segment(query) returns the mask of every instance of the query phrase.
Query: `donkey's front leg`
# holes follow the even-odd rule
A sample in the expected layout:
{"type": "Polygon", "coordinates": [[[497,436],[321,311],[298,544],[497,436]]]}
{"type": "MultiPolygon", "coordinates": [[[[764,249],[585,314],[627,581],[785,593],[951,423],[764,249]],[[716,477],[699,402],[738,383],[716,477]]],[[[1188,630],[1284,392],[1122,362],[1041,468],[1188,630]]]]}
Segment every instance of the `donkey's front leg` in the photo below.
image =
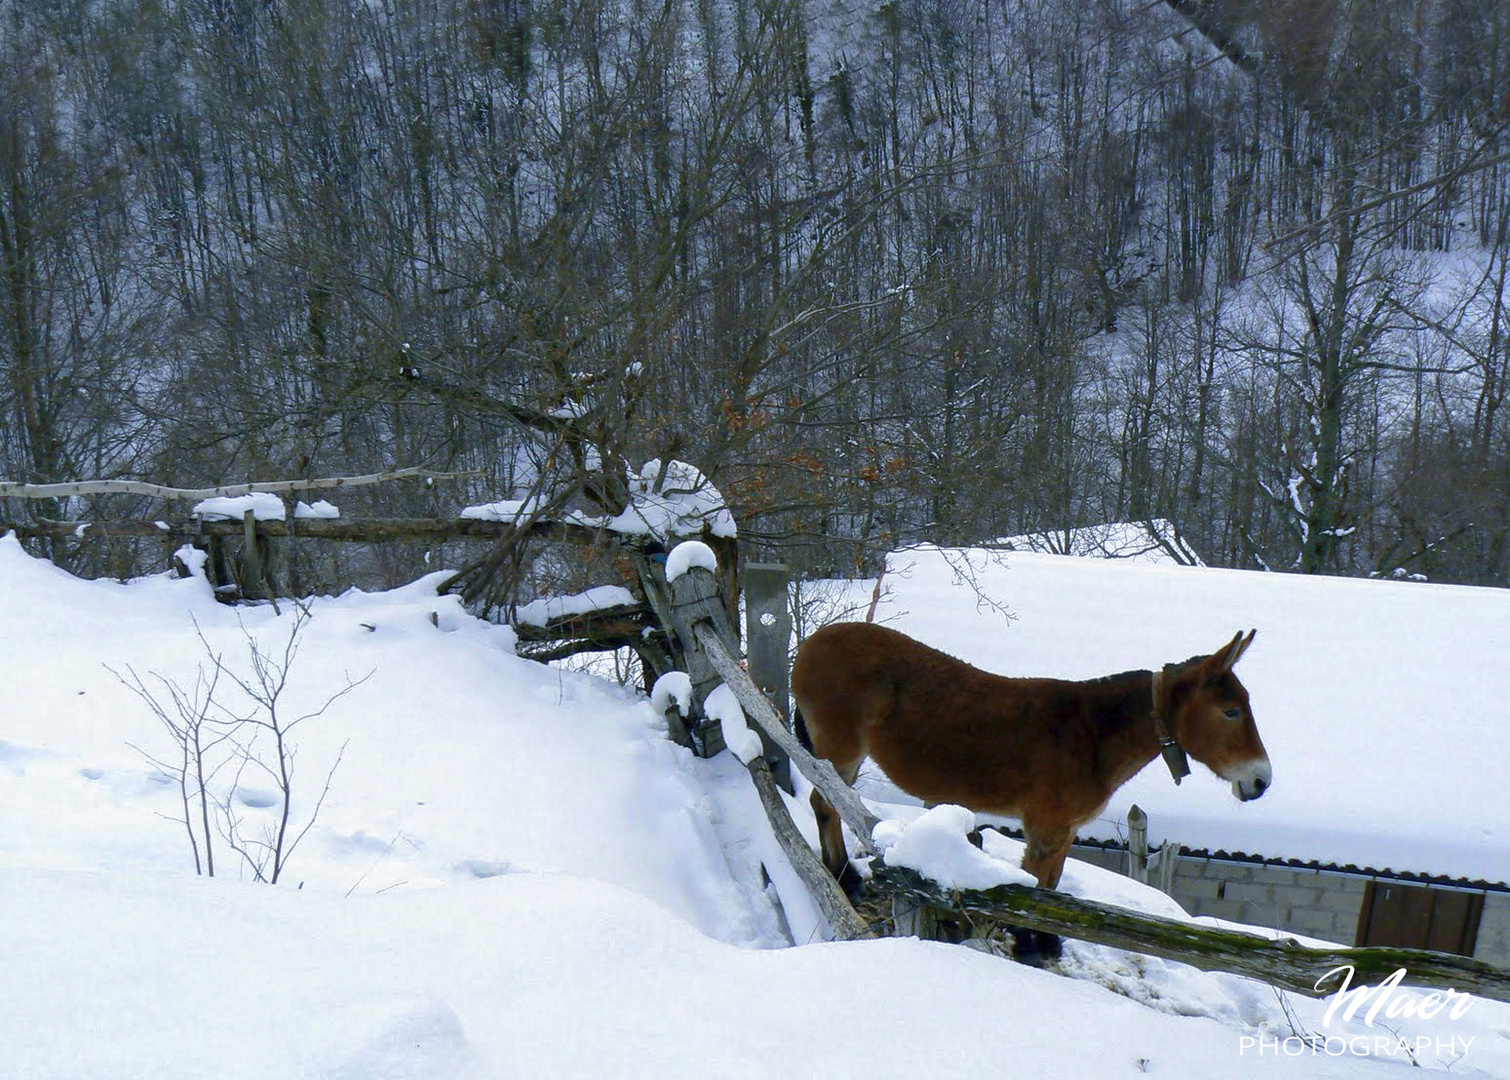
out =
{"type": "MultiPolygon", "coordinates": [[[[1021,867],[1035,877],[1040,888],[1055,889],[1060,879],[1066,857],[1074,837],[1073,829],[1058,828],[1030,827],[1025,825],[1026,846],[1021,867]]],[[[1059,958],[1062,952],[1062,942],[1058,935],[1048,932],[1016,927],[1012,929],[1014,939],[1014,957],[1025,963],[1039,965],[1059,958]]]]}
{"type": "Polygon", "coordinates": [[[1065,860],[1074,838],[1074,831],[1070,828],[1056,827],[1050,828],[1025,826],[1026,847],[1021,868],[1036,877],[1039,888],[1055,889],[1061,877],[1065,860]]]}

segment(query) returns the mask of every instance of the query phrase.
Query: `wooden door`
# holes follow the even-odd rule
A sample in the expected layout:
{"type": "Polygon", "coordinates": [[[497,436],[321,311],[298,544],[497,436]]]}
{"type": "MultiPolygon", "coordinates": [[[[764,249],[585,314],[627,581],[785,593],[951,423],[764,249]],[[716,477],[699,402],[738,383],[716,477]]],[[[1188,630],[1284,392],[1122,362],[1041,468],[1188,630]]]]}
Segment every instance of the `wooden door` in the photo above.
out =
{"type": "Polygon", "coordinates": [[[1415,885],[1377,879],[1368,881],[1360,912],[1356,944],[1420,948],[1468,956],[1474,953],[1484,897],[1482,893],[1415,885]]]}

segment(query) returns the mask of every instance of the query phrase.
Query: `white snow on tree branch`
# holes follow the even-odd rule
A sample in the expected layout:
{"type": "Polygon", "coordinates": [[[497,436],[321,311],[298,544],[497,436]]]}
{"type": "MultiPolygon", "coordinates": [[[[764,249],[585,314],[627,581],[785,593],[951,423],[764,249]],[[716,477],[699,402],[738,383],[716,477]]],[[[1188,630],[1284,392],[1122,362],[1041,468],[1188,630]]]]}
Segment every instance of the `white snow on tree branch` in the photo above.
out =
{"type": "MultiPolygon", "coordinates": [[[[466,519],[518,524],[534,517],[540,512],[543,504],[538,497],[532,496],[523,500],[506,499],[464,508],[459,516],[466,519]]],[[[575,510],[567,510],[559,516],[546,519],[589,528],[604,528],[609,523],[607,518],[588,515],[575,510]]]]}
{"type": "Polygon", "coordinates": [[[662,471],[661,459],[651,459],[644,464],[636,475],[632,470],[629,476],[630,506],[607,525],[612,531],[632,535],[650,535],[662,539],[700,535],[706,527],[713,537],[733,538],[737,532],[734,520],[721,493],[695,466],[675,460],[668,463],[659,488],[655,484],[662,471]]]}
{"type": "Polygon", "coordinates": [[[239,496],[221,496],[209,498],[195,504],[191,512],[208,520],[242,520],[248,510],[252,510],[256,521],[281,521],[286,519],[286,508],[280,496],[267,492],[255,492],[239,496]]]}
{"type": "Polygon", "coordinates": [[[463,519],[468,519],[514,523],[536,512],[539,507],[538,499],[531,498],[524,500],[500,500],[490,503],[464,508],[459,515],[463,519]]]}
{"type": "Polygon", "coordinates": [[[519,607],[516,612],[515,623],[522,625],[543,626],[554,620],[568,616],[581,615],[600,610],[634,604],[637,600],[628,589],[618,586],[597,586],[575,594],[539,598],[519,607]]]}
{"type": "Polygon", "coordinates": [[[673,582],[693,567],[700,567],[716,574],[718,567],[716,555],[710,547],[701,541],[689,540],[678,544],[669,554],[666,564],[666,577],[668,582],[673,582]]]}
{"type": "MultiPolygon", "coordinates": [[[[651,459],[638,470],[628,469],[629,504],[620,514],[610,517],[569,510],[547,520],[634,536],[650,537],[664,541],[704,534],[704,530],[716,537],[731,538],[736,535],[735,523],[721,493],[692,465],[672,460],[663,471],[661,459],[651,459]]],[[[536,495],[523,500],[506,499],[464,508],[461,518],[518,524],[539,514],[544,502],[536,495]]]]}

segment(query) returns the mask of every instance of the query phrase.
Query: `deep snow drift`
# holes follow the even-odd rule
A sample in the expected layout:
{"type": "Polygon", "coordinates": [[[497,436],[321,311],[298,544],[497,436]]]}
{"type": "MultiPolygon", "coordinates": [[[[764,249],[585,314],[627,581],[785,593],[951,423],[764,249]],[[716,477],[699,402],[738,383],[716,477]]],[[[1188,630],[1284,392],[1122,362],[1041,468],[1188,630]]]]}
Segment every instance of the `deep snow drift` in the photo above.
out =
{"type": "MultiPolygon", "coordinates": [[[[214,603],[203,579],[84,583],[30,558],[10,538],[0,539],[0,646],[5,707],[0,722],[0,1076],[28,1077],[981,1076],[1374,1075],[1406,1059],[1383,1026],[1325,1017],[1325,1007],[1249,981],[1072,943],[1060,974],[1033,970],[965,948],[900,939],[827,945],[780,862],[742,768],[728,755],[702,762],[665,740],[662,722],[647,700],[604,681],[516,659],[510,631],[473,620],[425,580],[398,591],[314,601],[286,692],[289,717],[317,709],[349,681],[366,680],[295,730],[293,819],[306,820],[335,765],[319,815],[274,887],[237,876],[238,857],[219,843],[216,879],[195,877],[176,785],[134,747],[161,757],[172,747],[150,710],[105,667],[192,684],[209,648],[232,670],[247,671],[249,634],[266,653],[282,649],[293,621],[290,605],[231,610],[214,603]],[[1299,1051],[1296,1030],[1332,1036],[1331,1051],[1299,1051]]],[[[1422,1064],[1464,1075],[1510,1076],[1510,1008],[1478,1000],[1464,1016],[1390,1020],[1422,1064]]],[[[265,774],[222,770],[212,784],[250,838],[275,820],[280,804],[265,774]]],[[[1168,898],[1116,876],[1072,862],[1064,886],[1077,893],[1178,915],[1168,898]]],[[[965,821],[896,807],[891,839],[948,853],[965,821]]],[[[1089,667],[1133,666],[1096,638],[1086,642],[1089,667]]],[[[1168,625],[1144,627],[1157,647],[1191,629],[1173,612],[1168,625]]],[[[989,849],[1006,874],[1020,853],[1003,838],[989,849]]],[[[972,610],[945,584],[936,603],[972,610]]],[[[1108,586],[1093,574],[1085,595],[1108,586]]]]}

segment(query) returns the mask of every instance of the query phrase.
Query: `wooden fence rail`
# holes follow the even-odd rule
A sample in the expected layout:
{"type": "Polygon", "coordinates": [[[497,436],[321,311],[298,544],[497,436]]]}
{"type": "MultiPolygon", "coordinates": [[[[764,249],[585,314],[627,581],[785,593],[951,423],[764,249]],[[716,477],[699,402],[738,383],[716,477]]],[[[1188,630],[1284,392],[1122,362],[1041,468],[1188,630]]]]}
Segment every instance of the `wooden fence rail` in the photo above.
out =
{"type": "Polygon", "coordinates": [[[1376,984],[1402,968],[1406,970],[1405,985],[1451,989],[1501,1001],[1510,1001],[1510,972],[1463,956],[1414,949],[1375,947],[1318,949],[1304,946],[1292,938],[1270,939],[1246,932],[1208,927],[1141,913],[1030,886],[1004,885],[985,890],[949,890],[908,869],[877,865],[873,882],[887,893],[964,914],[969,922],[1010,924],[1177,961],[1207,971],[1221,971],[1250,977],[1280,988],[1313,997],[1323,997],[1340,988],[1337,981],[1322,978],[1340,967],[1352,967],[1354,984],[1376,984]]]}
{"type": "MultiPolygon", "coordinates": [[[[285,520],[257,520],[256,533],[267,538],[301,538],[364,543],[399,540],[437,542],[451,540],[495,541],[522,529],[516,523],[462,518],[292,518],[285,520]]],[[[0,534],[13,530],[22,539],[106,537],[137,538],[167,538],[171,536],[241,536],[243,529],[242,519],[177,519],[170,521],[76,521],[0,522],[0,534]]],[[[565,522],[534,522],[521,526],[530,539],[586,543],[601,539],[602,530],[565,522]]]]}
{"type": "Polygon", "coordinates": [[[402,479],[445,480],[478,477],[482,471],[440,472],[418,467],[408,467],[386,472],[349,476],[252,482],[204,488],[182,488],[129,480],[98,480],[37,484],[0,480],[0,498],[46,499],[103,494],[133,494],[170,500],[200,500],[223,496],[232,497],[255,493],[283,493],[317,490],[330,490],[383,483],[402,479]]]}

